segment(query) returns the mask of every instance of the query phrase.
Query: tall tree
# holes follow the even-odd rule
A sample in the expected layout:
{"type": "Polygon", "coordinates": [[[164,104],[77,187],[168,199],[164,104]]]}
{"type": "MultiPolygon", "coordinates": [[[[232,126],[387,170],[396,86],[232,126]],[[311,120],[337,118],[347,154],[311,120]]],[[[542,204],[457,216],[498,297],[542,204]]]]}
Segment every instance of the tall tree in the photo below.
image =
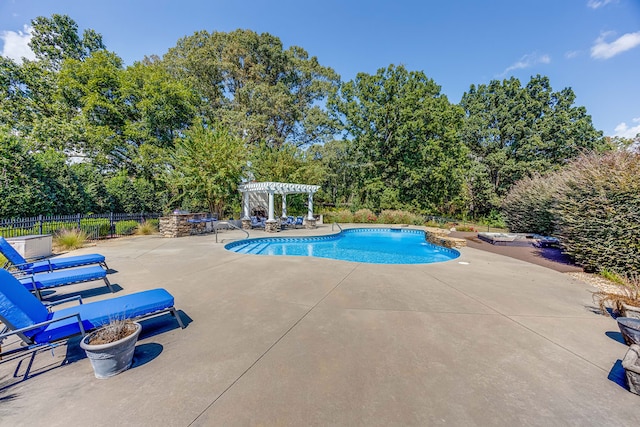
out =
{"type": "Polygon", "coordinates": [[[94,52],[105,49],[101,35],[91,29],[86,29],[81,37],[78,32],[78,27],[75,21],[66,15],[53,14],[51,18],[40,16],[31,21],[32,31],[32,37],[29,44],[37,59],[46,63],[53,69],[59,69],[65,59],[83,60],[94,52]]]}
{"type": "Polygon", "coordinates": [[[584,150],[599,150],[608,147],[600,132],[595,129],[584,107],[574,106],[575,96],[570,87],[557,92],[553,92],[548,78],[539,75],[532,78],[524,88],[517,78],[500,81],[495,80],[486,85],[471,86],[469,92],[464,94],[461,103],[466,113],[462,135],[463,140],[472,153],[472,159],[480,165],[473,168],[475,172],[469,176],[468,185],[473,197],[477,202],[474,208],[478,214],[486,214],[490,209],[498,207],[499,201],[516,181],[523,177],[557,168],[578,155],[584,150]],[[491,194],[486,193],[487,186],[491,187],[491,194]],[[484,194],[479,198],[474,196],[478,194],[484,194]]]}
{"type": "Polygon", "coordinates": [[[177,139],[174,161],[174,170],[169,179],[177,188],[178,198],[193,205],[204,204],[210,212],[222,215],[226,203],[233,197],[238,195],[237,188],[243,169],[246,165],[247,156],[246,149],[241,139],[231,133],[221,125],[210,126],[201,124],[195,124],[185,132],[185,137],[177,139]]]}
{"type": "Polygon", "coordinates": [[[163,61],[171,73],[188,82],[201,96],[203,114],[209,119],[221,122],[240,136],[249,144],[265,143],[278,148],[288,142],[298,146],[323,141],[332,135],[335,124],[318,105],[338,84],[339,78],[331,68],[321,66],[316,57],[310,57],[304,49],[294,46],[285,50],[280,39],[267,33],[259,34],[249,30],[237,30],[230,33],[200,31],[191,36],[183,38],[164,56],[163,61]]]}
{"type": "Polygon", "coordinates": [[[359,73],[355,80],[343,84],[339,96],[333,97],[330,104],[336,113],[342,116],[352,144],[355,163],[354,168],[358,183],[360,201],[363,205],[374,209],[406,207],[429,211],[448,211],[460,193],[467,152],[463,144],[459,142],[458,132],[462,122],[462,109],[449,103],[447,97],[440,94],[440,87],[421,72],[409,72],[402,66],[390,66],[386,69],[381,69],[374,75],[359,73]]]}

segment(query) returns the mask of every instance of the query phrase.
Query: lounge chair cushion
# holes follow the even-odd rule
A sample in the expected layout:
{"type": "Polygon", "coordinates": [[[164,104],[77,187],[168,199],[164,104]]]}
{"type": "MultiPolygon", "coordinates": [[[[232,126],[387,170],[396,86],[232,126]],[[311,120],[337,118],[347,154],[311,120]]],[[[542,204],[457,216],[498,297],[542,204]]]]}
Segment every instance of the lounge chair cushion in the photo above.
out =
{"type": "Polygon", "coordinates": [[[106,275],[106,270],[100,266],[86,267],[34,274],[33,276],[27,276],[19,279],[19,282],[23,284],[28,290],[34,290],[34,282],[37,289],[43,289],[94,280],[103,279],[106,275]]]}
{"type": "MultiPolygon", "coordinates": [[[[174,297],[164,289],[155,289],[137,293],[79,305],[56,311],[49,315],[49,319],[57,319],[70,314],[79,313],[81,317],[85,330],[91,330],[117,319],[127,319],[136,318],[167,309],[174,306],[174,297]]],[[[77,319],[73,317],[51,324],[31,338],[37,343],[44,343],[49,342],[80,333],[77,319]]]]}
{"type": "Polygon", "coordinates": [[[47,260],[30,262],[26,260],[2,236],[0,236],[0,250],[11,264],[15,265],[18,269],[35,273],[75,267],[92,264],[100,264],[105,263],[105,257],[100,254],[91,254],[63,257],[54,257],[47,260]]]}
{"type": "MultiPolygon", "coordinates": [[[[23,286],[19,286],[15,277],[10,273],[4,269],[0,269],[0,317],[2,321],[12,325],[16,330],[46,321],[49,317],[49,313],[46,307],[23,286]]],[[[37,333],[39,329],[35,329],[32,333],[37,333]]]]}

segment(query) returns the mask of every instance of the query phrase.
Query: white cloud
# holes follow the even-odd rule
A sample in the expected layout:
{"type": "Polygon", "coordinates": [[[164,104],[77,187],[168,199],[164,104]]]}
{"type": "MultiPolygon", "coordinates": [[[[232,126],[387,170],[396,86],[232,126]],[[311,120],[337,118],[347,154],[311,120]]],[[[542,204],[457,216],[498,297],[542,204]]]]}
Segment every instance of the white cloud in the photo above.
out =
{"type": "Polygon", "coordinates": [[[636,137],[636,135],[640,134],[640,117],[632,119],[632,122],[638,125],[629,127],[625,122],[618,124],[614,130],[614,136],[617,136],[632,139],[636,137]]]}
{"type": "Polygon", "coordinates": [[[32,28],[25,25],[24,31],[13,32],[15,31],[4,31],[0,34],[0,38],[4,42],[3,47],[0,53],[3,56],[9,57],[19,63],[21,62],[23,57],[31,60],[35,59],[35,55],[28,45],[32,37],[31,32],[32,28]]]}
{"type": "Polygon", "coordinates": [[[572,59],[577,57],[583,53],[579,50],[573,50],[575,51],[570,51],[566,52],[564,56],[568,59],[572,59]]]}
{"type": "Polygon", "coordinates": [[[640,31],[633,33],[628,33],[609,43],[604,40],[614,33],[610,32],[606,32],[601,34],[596,40],[591,49],[591,57],[598,59],[607,59],[640,45],[640,31]]]}
{"type": "Polygon", "coordinates": [[[510,72],[518,69],[522,69],[529,68],[537,64],[547,64],[551,62],[550,56],[546,54],[540,55],[536,53],[530,53],[532,54],[527,54],[521,57],[520,60],[505,69],[501,75],[504,76],[510,72]]]}
{"type": "Polygon", "coordinates": [[[617,1],[615,0],[588,0],[587,5],[589,7],[593,9],[597,9],[604,6],[608,4],[617,1]]]}

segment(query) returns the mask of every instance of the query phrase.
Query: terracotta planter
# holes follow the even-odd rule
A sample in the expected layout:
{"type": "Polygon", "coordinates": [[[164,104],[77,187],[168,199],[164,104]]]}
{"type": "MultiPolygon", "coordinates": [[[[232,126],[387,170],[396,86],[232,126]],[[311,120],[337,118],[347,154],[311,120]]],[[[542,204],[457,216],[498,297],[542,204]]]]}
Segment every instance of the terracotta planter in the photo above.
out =
{"type": "MultiPolygon", "coordinates": [[[[126,370],[131,366],[136,342],[141,330],[141,324],[133,322],[136,327],[136,331],[128,336],[119,340],[105,344],[92,345],[88,343],[97,331],[85,336],[81,341],[80,345],[85,351],[91,363],[94,370],[95,377],[99,379],[106,379],[126,370]]],[[[110,328],[108,324],[105,328],[110,328]]]]}

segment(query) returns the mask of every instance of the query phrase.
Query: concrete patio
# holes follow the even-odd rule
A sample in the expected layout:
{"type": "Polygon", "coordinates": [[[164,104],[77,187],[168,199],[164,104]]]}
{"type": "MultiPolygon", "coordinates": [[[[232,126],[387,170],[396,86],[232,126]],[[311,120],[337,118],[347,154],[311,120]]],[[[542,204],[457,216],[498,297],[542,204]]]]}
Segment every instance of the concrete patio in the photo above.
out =
{"type": "MultiPolygon", "coordinates": [[[[590,285],[544,267],[471,248],[463,248],[461,257],[451,262],[423,265],[373,265],[314,258],[242,255],[226,251],[212,234],[172,239],[152,236],[113,239],[75,253],[103,253],[114,272],[109,278],[122,289],[116,295],[162,286],[172,293],[187,327],[182,331],[169,315],[145,321],[132,369],[108,380],[97,380],[76,339],[54,350],[37,352],[29,377],[23,378],[29,357],[0,362],[0,426],[89,426],[138,425],[201,426],[258,425],[420,425],[540,425],[640,425],[640,397],[625,390],[621,362],[626,350],[614,319],[594,313],[590,285]]],[[[49,300],[80,293],[89,301],[112,297],[100,282],[58,288],[49,300]]],[[[313,230],[290,230],[280,235],[330,234],[330,225],[313,230]]],[[[217,236],[226,242],[244,237],[240,231],[228,231],[217,236]]],[[[253,230],[251,238],[266,234],[253,230]]]]}

